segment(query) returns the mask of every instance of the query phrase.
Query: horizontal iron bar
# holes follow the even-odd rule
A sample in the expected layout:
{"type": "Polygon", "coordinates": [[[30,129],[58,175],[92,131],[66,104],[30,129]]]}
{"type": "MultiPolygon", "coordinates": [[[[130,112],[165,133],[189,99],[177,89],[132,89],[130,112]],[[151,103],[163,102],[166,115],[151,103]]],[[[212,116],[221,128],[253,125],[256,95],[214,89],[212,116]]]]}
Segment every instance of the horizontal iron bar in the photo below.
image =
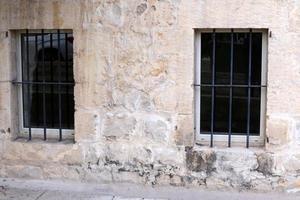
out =
{"type": "Polygon", "coordinates": [[[267,85],[236,85],[232,84],[234,85],[226,84],[213,84],[215,85],[211,84],[192,84],[195,86],[200,87],[198,86],[209,87],[236,87],[249,88],[247,87],[254,88],[267,87],[267,85]]]}
{"type": "Polygon", "coordinates": [[[41,85],[75,85],[75,83],[69,82],[43,82],[27,81],[12,81],[13,84],[26,84],[41,85]]]}
{"type": "MultiPolygon", "coordinates": [[[[247,132],[243,133],[231,132],[231,135],[243,136],[247,136],[247,132]]],[[[228,135],[228,132],[213,132],[214,135],[228,135]]],[[[212,133],[210,132],[203,131],[199,133],[205,135],[209,135],[212,133]]],[[[259,133],[250,133],[251,136],[259,136],[259,133]]]]}

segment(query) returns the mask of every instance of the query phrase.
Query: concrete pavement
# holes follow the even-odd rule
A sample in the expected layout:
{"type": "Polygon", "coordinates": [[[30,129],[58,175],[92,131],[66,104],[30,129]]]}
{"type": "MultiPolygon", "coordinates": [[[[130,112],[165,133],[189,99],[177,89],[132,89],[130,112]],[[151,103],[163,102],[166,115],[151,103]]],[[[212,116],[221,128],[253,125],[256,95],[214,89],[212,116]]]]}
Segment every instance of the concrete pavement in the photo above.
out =
{"type": "Polygon", "coordinates": [[[52,180],[50,181],[32,180],[10,179],[0,178],[0,200],[70,200],[136,200],[164,200],[168,199],[173,200],[220,200],[218,199],[227,200],[282,200],[295,200],[300,199],[300,194],[274,193],[251,193],[226,191],[228,192],[202,190],[198,188],[192,188],[174,187],[170,186],[166,187],[158,186],[154,187],[148,186],[143,186],[131,184],[100,184],[82,183],[66,181],[56,181],[52,180]]]}

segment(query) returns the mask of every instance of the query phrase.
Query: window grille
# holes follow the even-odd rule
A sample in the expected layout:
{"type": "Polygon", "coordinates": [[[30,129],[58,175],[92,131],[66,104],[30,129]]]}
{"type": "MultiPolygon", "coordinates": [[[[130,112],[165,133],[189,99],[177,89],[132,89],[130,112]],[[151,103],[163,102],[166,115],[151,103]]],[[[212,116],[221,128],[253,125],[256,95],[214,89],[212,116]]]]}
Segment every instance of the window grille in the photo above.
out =
{"type": "Polygon", "coordinates": [[[46,141],[49,133],[58,133],[58,139],[60,142],[63,138],[63,133],[74,128],[74,89],[73,66],[73,35],[71,31],[55,30],[42,30],[38,31],[26,30],[26,32],[21,33],[20,37],[21,43],[21,67],[18,80],[13,82],[21,87],[21,102],[22,108],[21,113],[22,117],[21,121],[22,127],[28,134],[28,139],[31,140],[33,132],[39,132],[46,141]]]}
{"type": "Polygon", "coordinates": [[[262,102],[266,87],[264,63],[263,44],[263,32],[254,32],[252,29],[240,31],[236,30],[216,32],[215,28],[212,31],[201,32],[198,47],[196,44],[196,66],[201,69],[196,70],[196,81],[195,85],[196,96],[196,102],[195,109],[199,112],[196,124],[199,124],[198,134],[205,135],[209,135],[209,143],[212,148],[214,145],[214,137],[222,135],[227,137],[228,143],[228,147],[231,147],[233,136],[244,136],[247,149],[249,146],[249,139],[253,136],[259,136],[261,133],[262,110],[264,106],[262,102]]]}

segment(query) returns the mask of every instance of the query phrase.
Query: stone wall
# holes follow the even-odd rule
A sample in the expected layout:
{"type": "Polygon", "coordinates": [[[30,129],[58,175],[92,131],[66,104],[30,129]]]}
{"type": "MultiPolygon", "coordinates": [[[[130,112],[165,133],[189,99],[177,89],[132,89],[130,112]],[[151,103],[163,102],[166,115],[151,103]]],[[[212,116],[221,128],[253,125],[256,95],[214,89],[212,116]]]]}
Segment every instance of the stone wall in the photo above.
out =
{"type": "Polygon", "coordinates": [[[7,177],[67,179],[102,182],[131,182],[147,184],[166,184],[204,187],[213,189],[220,188],[233,188],[241,190],[280,190],[297,187],[299,181],[300,157],[299,149],[300,95],[300,1],[264,0],[129,0],[2,0],[0,6],[0,176],[7,177]],[[266,113],[266,146],[259,148],[234,147],[230,148],[218,147],[210,149],[196,144],[194,130],[193,91],[194,63],[194,28],[248,28],[267,28],[271,36],[268,39],[268,79],[266,113]],[[74,36],[74,61],[75,93],[75,143],[33,140],[29,142],[24,139],[14,140],[18,134],[18,116],[16,88],[11,82],[16,77],[16,61],[15,30],[26,29],[72,29],[74,36]]]}

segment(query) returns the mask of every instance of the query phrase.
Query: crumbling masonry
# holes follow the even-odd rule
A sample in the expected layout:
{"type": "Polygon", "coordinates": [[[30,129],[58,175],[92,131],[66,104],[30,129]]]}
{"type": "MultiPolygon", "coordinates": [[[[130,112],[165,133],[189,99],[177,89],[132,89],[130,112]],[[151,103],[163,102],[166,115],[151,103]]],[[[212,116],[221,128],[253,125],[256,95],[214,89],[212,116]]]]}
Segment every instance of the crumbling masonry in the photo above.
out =
{"type": "Polygon", "coordinates": [[[240,190],[282,190],[296,188],[300,181],[300,122],[300,1],[294,0],[163,0],[9,0],[1,0],[0,6],[0,176],[41,179],[66,179],[99,182],[132,182],[142,184],[188,186],[216,189],[234,188],[240,190]],[[197,144],[194,131],[194,90],[192,86],[194,79],[194,28],[261,28],[269,31],[267,62],[267,88],[265,146],[248,149],[242,146],[208,148],[197,144]],[[18,134],[18,104],[16,96],[16,86],[11,83],[16,73],[16,62],[15,29],[72,29],[74,37],[75,116],[75,142],[65,142],[19,139],[15,140],[18,134]]]}

